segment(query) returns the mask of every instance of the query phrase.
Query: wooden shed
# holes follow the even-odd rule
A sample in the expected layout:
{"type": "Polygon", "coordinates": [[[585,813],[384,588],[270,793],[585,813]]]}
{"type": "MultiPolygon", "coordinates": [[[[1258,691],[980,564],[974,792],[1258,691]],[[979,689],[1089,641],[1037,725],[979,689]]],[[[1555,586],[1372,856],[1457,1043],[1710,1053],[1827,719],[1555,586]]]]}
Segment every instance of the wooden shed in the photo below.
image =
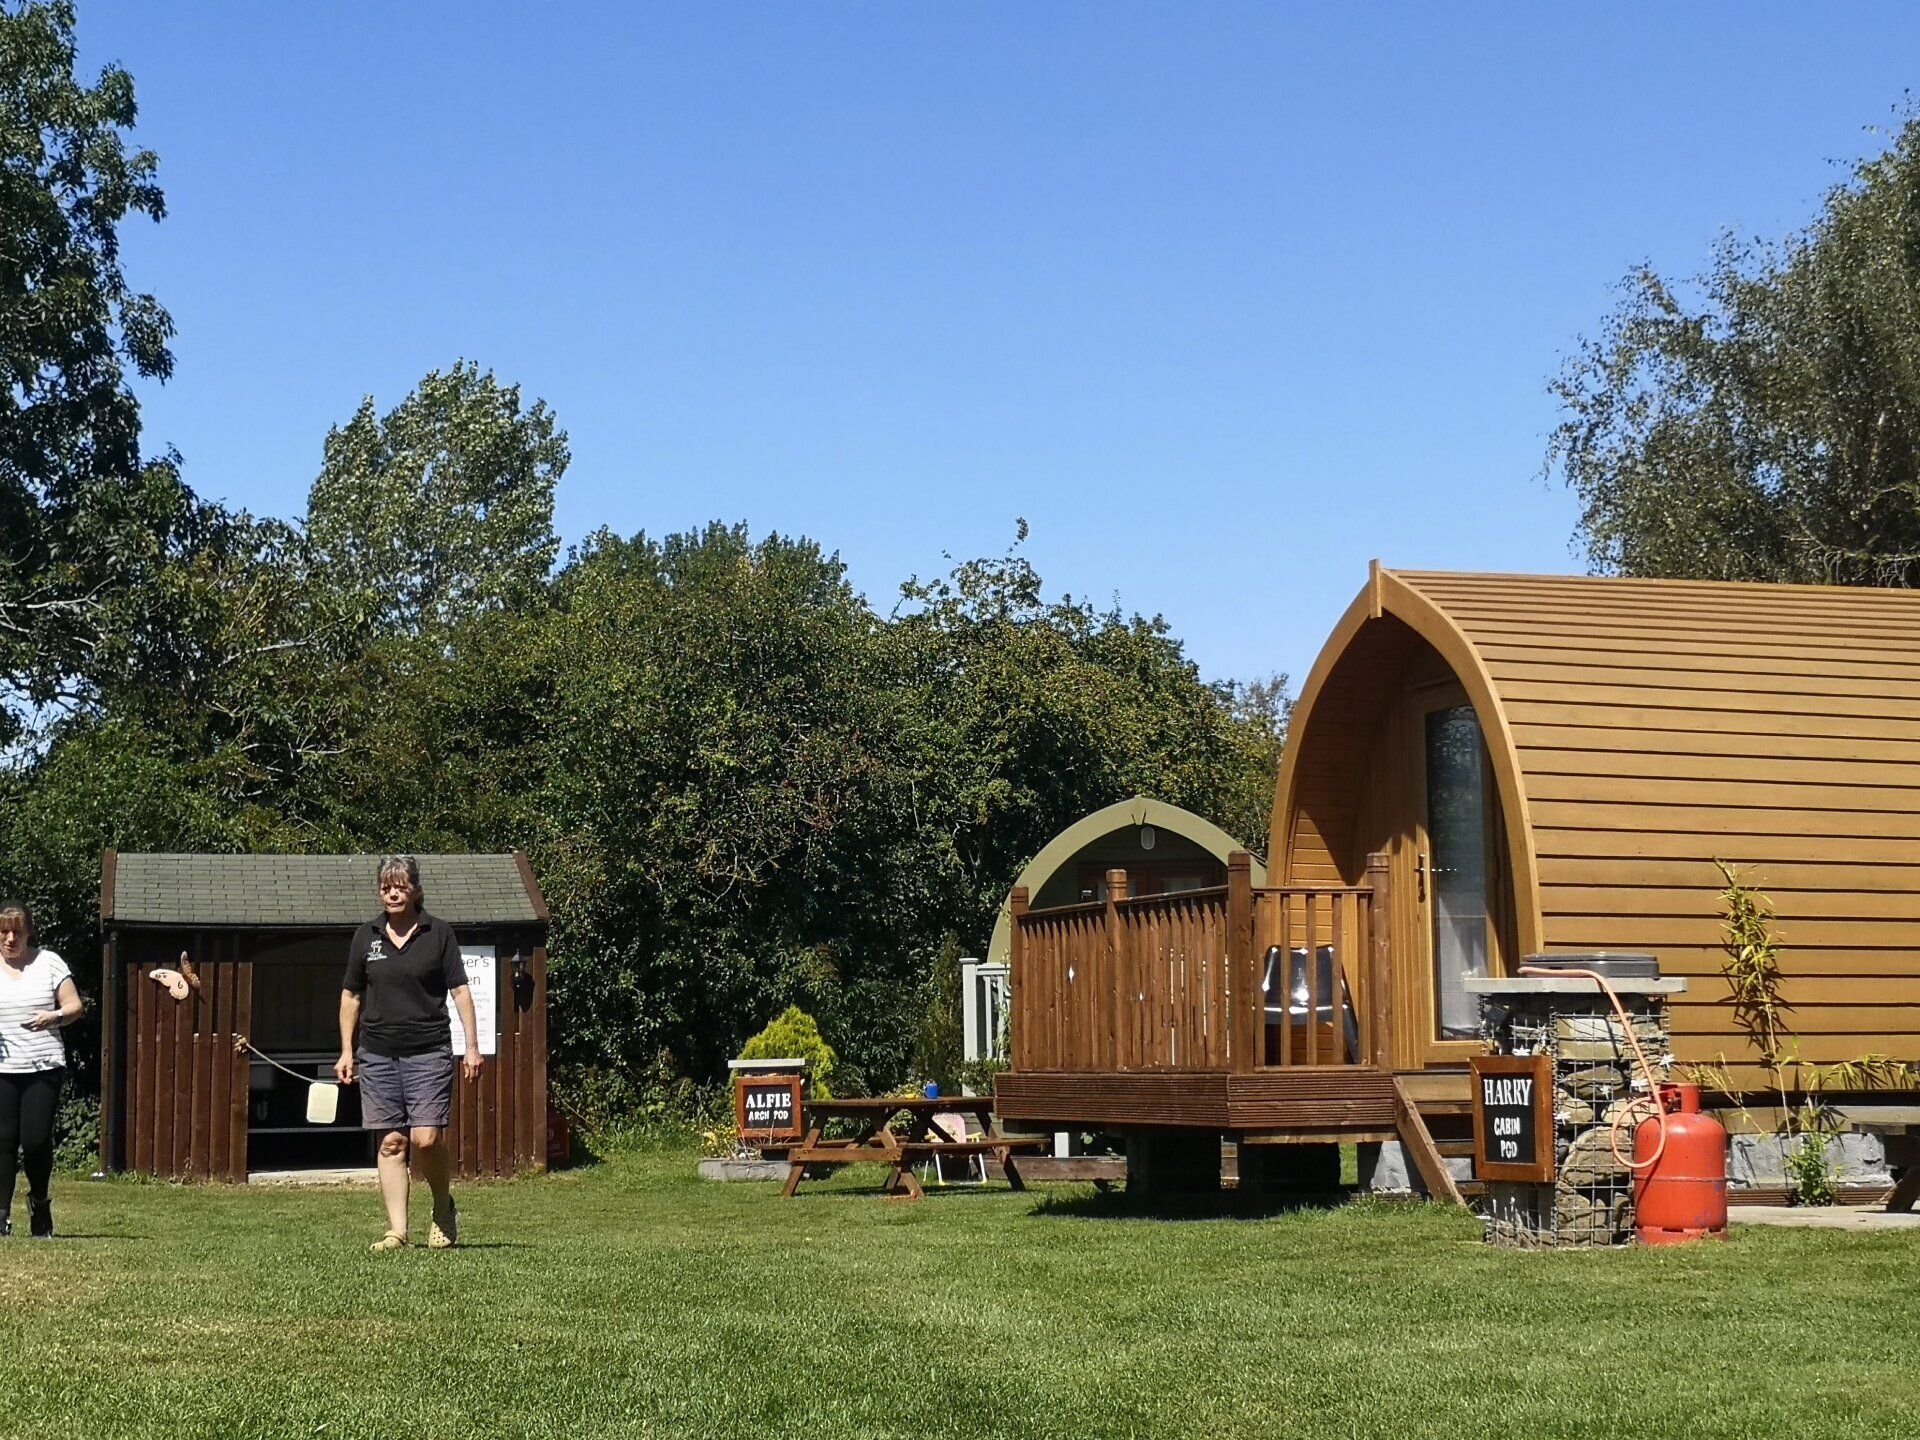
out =
{"type": "Polygon", "coordinates": [[[1641,950],[1690,983],[1671,1011],[1679,1062],[1725,1064],[1738,1092],[1769,1083],[1734,1015],[1723,974],[1723,859],[1774,901],[1798,1057],[1822,1065],[1875,1055],[1920,1062],[1920,593],[1800,586],[1385,571],[1376,565],[1319,656],[1295,707],[1276,792],[1266,885],[1240,860],[1220,890],[1153,899],[1034,908],[1016,891],[1012,942],[1013,1067],[998,1082],[1004,1115],[1030,1123],[1200,1127],[1290,1143],[1401,1136],[1431,1181],[1440,1160],[1425,1120],[1456,1128],[1466,1100],[1465,1061],[1480,1049],[1466,976],[1510,973],[1527,953],[1641,950]],[[1295,958],[1310,987],[1274,990],[1275,956],[1295,958]]]}
{"type": "MultiPolygon", "coordinates": [[[[101,905],[104,935],[101,1167],[180,1179],[242,1180],[270,1154],[274,1168],[372,1162],[353,1088],[343,1089],[340,1120],[325,1128],[305,1122],[304,1085],[237,1045],[241,1036],[298,1075],[329,1079],[338,1050],[338,1004],[350,935],[377,912],[374,855],[115,854],[103,858],[101,905]],[[183,953],[192,961],[197,986],[186,1001],[176,1002],[150,977],[157,968],[178,968],[183,953]]],[[[487,1064],[477,1085],[459,1080],[450,1142],[460,1174],[472,1177],[544,1169],[547,1097],[546,948],[548,911],[524,855],[419,855],[426,909],[453,926],[474,982],[487,1064]]]]}

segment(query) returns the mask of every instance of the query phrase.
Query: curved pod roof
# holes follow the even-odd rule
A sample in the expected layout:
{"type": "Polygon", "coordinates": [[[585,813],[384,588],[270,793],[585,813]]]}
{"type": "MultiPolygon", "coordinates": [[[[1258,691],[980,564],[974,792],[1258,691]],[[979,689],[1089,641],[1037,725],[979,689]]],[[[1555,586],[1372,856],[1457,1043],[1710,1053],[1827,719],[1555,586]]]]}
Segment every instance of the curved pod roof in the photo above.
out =
{"type": "MultiPolygon", "coordinates": [[[[1006,962],[1010,956],[1011,889],[1025,886],[1031,895],[1036,894],[1052,875],[1093,842],[1124,828],[1148,825],[1186,838],[1225,864],[1233,852],[1247,848],[1211,821],[1184,809],[1146,796],[1135,796],[1086,815],[1056,835],[1020,873],[998,911],[987,954],[990,961],[1006,962]]],[[[1265,885],[1265,865],[1256,855],[1251,863],[1252,884],[1265,885]]]]}
{"type": "Polygon", "coordinates": [[[1794,1025],[1808,1060],[1848,1059],[1904,1041],[1902,1059],[1920,1056],[1920,698],[1920,592],[1722,582],[1398,572],[1376,567],[1318,658],[1296,706],[1275,800],[1276,876],[1302,879],[1295,862],[1316,844],[1302,806],[1316,782],[1315,748],[1338,745],[1367,715],[1357,659],[1409,630],[1443,656],[1476,708],[1494,768],[1511,851],[1520,946],[1528,950],[1653,949],[1668,972],[1693,975],[1692,999],[1722,999],[1720,858],[1737,864],[1775,902],[1794,1025]]]}

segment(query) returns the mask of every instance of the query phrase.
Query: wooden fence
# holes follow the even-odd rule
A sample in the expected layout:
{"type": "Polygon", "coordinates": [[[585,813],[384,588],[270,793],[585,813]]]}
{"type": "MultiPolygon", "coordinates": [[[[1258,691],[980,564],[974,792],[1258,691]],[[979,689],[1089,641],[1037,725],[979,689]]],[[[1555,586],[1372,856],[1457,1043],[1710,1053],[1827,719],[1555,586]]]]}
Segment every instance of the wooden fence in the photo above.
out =
{"type": "Polygon", "coordinates": [[[1385,981],[1386,941],[1373,916],[1383,914],[1384,864],[1370,869],[1371,887],[1253,889],[1248,856],[1231,857],[1227,886],[1151,897],[1129,897],[1124,870],[1109,871],[1107,901],[1031,911],[1023,888],[1012,894],[1012,1065],[1015,1071],[1248,1071],[1280,1066],[1365,1064],[1384,1056],[1388,1018],[1376,1001],[1392,991],[1385,981]]]}

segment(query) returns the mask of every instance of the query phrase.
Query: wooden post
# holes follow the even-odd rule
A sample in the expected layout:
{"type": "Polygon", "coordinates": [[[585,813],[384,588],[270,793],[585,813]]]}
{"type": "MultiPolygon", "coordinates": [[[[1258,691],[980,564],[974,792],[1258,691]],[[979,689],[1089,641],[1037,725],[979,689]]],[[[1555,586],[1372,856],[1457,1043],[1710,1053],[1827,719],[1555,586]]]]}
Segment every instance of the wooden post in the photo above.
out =
{"type": "Polygon", "coordinates": [[[1029,893],[1025,886],[1015,886],[1009,898],[1009,985],[1012,999],[1009,1048],[1010,1068],[1017,1071],[1031,1069],[1032,1002],[1030,980],[1022,963],[1024,950],[1023,921],[1028,909],[1029,893]]]}
{"type": "Polygon", "coordinates": [[[1095,978],[1098,986],[1090,1012],[1094,1018],[1096,1034],[1094,1038],[1095,1068],[1109,1071],[1117,1069],[1117,1029],[1119,1018],[1118,990],[1123,957],[1127,952],[1127,943],[1118,905],[1129,898],[1129,882],[1125,869],[1116,868],[1106,871],[1107,895],[1105,905],[1105,975],[1095,978]]]}
{"type": "Polygon", "coordinates": [[[1445,1200],[1464,1207],[1465,1202],[1413,1099],[1407,1094],[1403,1082],[1396,1076],[1393,1081],[1395,1101],[1396,1126],[1404,1150],[1431,1197],[1445,1200]]]}
{"type": "Polygon", "coordinates": [[[120,1143],[124,1121],[124,1017],[123,978],[119,972],[118,949],[114,932],[108,929],[103,946],[100,1016],[101,1040],[101,1119],[99,1130],[99,1165],[102,1173],[113,1173],[120,1169],[120,1143]]]}
{"type": "Polygon", "coordinates": [[[1369,906],[1370,953],[1367,980],[1368,995],[1367,1038],[1369,1058],[1373,1065],[1384,1070],[1394,1069],[1393,1034],[1392,912],[1392,884],[1389,855],[1376,851],[1368,856],[1367,875],[1371,891],[1369,906]]]}
{"type": "Polygon", "coordinates": [[[1262,1004],[1253,933],[1253,900],[1250,854],[1236,850],[1229,855],[1228,866],[1226,973],[1227,990],[1226,1005],[1231,1021],[1229,1031],[1229,1068],[1239,1074],[1257,1069],[1261,1014],[1256,1012],[1262,1004]]]}

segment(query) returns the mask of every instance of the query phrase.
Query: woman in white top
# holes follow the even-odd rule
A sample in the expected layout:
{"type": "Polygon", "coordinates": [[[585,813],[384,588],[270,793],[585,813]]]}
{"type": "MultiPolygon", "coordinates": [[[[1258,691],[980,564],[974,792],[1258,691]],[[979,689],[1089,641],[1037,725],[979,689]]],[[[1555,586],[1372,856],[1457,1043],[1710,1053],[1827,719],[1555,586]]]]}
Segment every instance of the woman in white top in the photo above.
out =
{"type": "Polygon", "coordinates": [[[82,1014],[82,1003],[68,967],[57,953],[33,945],[31,914],[19,903],[0,904],[0,1237],[11,1233],[11,1206],[18,1164],[23,1157],[28,1182],[31,1235],[39,1239],[52,1237],[53,1226],[48,1189],[53,1157],[53,1124],[66,1058],[58,1031],[82,1014]]]}

